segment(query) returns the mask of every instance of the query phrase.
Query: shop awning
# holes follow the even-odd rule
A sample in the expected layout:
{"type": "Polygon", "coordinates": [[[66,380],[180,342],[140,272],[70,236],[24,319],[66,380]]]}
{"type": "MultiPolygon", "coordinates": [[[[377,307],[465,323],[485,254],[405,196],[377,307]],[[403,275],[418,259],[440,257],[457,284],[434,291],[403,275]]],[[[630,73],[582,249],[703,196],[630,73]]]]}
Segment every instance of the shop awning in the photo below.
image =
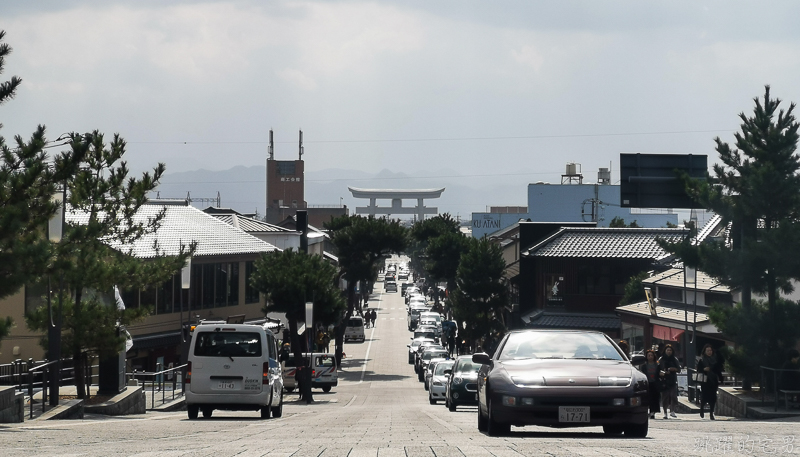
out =
{"type": "Polygon", "coordinates": [[[678,341],[684,332],[684,330],[653,324],[653,337],[662,340],[667,341],[678,341]]]}

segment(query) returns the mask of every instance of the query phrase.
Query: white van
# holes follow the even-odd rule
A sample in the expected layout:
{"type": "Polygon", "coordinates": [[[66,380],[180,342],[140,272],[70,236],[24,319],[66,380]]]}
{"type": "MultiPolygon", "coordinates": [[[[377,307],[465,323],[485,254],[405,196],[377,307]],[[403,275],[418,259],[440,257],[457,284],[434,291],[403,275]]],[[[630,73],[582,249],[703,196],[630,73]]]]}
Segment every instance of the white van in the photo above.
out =
{"type": "Polygon", "coordinates": [[[348,321],[346,327],[344,337],[344,342],[351,341],[358,341],[365,342],[364,318],[360,316],[352,316],[348,321]]]}
{"type": "MultiPolygon", "coordinates": [[[[338,385],[338,373],[335,355],[331,353],[313,353],[312,388],[320,388],[325,392],[329,392],[331,388],[338,385]]],[[[283,371],[283,385],[287,392],[291,392],[298,386],[295,377],[297,366],[293,353],[289,359],[282,363],[283,371]]],[[[307,363],[312,354],[306,353],[302,353],[307,363]]]]}
{"type": "Polygon", "coordinates": [[[214,409],[231,410],[260,410],[262,418],[281,417],[283,402],[283,382],[275,338],[271,331],[260,325],[240,324],[230,324],[216,322],[197,325],[194,330],[189,351],[185,391],[189,419],[196,419],[200,410],[205,418],[210,418],[214,409]]]}

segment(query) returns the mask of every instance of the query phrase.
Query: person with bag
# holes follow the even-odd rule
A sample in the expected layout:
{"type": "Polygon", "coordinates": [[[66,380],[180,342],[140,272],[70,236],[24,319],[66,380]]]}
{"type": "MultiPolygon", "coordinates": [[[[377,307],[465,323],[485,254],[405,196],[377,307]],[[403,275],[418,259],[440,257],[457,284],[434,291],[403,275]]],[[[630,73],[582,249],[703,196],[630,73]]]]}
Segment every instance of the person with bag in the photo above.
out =
{"type": "Polygon", "coordinates": [[[656,353],[652,350],[647,350],[645,354],[646,360],[643,364],[638,367],[641,372],[647,376],[648,382],[648,395],[650,415],[651,419],[655,418],[655,414],[659,412],[660,408],[660,402],[661,398],[660,385],[659,366],[656,359],[656,353]]]}
{"type": "Polygon", "coordinates": [[[704,412],[705,404],[709,404],[710,419],[715,421],[714,411],[717,400],[717,393],[718,387],[722,379],[723,366],[722,361],[715,350],[710,344],[706,344],[703,348],[701,357],[697,364],[696,375],[695,380],[699,382],[701,387],[701,398],[700,417],[704,418],[704,412]]]}
{"type": "Polygon", "coordinates": [[[680,363],[674,353],[674,350],[671,344],[667,344],[662,355],[658,361],[660,373],[662,380],[662,404],[664,411],[664,419],[668,419],[668,408],[670,417],[677,418],[675,411],[678,401],[677,396],[678,390],[677,375],[681,368],[680,363]]]}

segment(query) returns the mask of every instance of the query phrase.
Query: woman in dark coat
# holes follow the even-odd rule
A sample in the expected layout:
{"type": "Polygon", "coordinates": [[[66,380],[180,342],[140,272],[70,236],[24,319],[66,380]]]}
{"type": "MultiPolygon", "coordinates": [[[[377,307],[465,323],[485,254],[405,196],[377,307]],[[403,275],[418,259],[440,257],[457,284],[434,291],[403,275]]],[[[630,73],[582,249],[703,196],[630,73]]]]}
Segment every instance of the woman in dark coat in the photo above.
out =
{"type": "Polygon", "coordinates": [[[717,393],[718,387],[722,380],[722,376],[723,366],[722,361],[717,352],[710,344],[706,344],[703,348],[701,357],[697,364],[697,373],[705,374],[705,381],[700,383],[701,387],[701,400],[700,417],[704,418],[704,412],[705,404],[709,404],[710,419],[715,421],[714,411],[717,400],[717,393]]]}
{"type": "Polygon", "coordinates": [[[660,378],[659,373],[659,366],[657,362],[656,353],[652,350],[647,350],[645,354],[646,358],[645,363],[639,366],[639,370],[647,376],[648,382],[648,386],[650,418],[655,418],[655,414],[659,412],[660,408],[660,402],[661,396],[659,382],[660,378]]]}
{"type": "Polygon", "coordinates": [[[662,404],[664,411],[664,419],[668,419],[667,410],[669,407],[671,417],[677,418],[675,411],[678,402],[677,395],[678,388],[677,375],[681,368],[680,363],[675,355],[672,345],[666,344],[663,355],[659,358],[659,362],[660,375],[663,379],[662,404]]]}

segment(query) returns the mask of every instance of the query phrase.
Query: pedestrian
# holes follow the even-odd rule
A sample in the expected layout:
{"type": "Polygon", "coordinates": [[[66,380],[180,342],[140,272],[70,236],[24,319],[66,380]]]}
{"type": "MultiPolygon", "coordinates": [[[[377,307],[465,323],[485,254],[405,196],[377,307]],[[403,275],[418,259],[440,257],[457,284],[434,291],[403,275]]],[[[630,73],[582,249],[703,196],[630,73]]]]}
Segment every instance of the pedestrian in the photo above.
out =
{"type": "MultiPolygon", "coordinates": [[[[781,368],[788,371],[781,371],[780,386],[780,390],[800,391],[800,351],[793,349],[788,352],[788,359],[781,368]]],[[[794,395],[793,401],[798,401],[797,395],[794,395]]]]}
{"type": "Polygon", "coordinates": [[[449,326],[448,330],[447,341],[448,351],[450,356],[452,357],[455,351],[455,329],[449,326]]]}
{"type": "Polygon", "coordinates": [[[648,382],[648,394],[650,417],[652,420],[660,409],[661,397],[660,386],[661,380],[659,374],[659,365],[656,358],[656,353],[652,350],[647,350],[645,354],[646,362],[639,366],[640,371],[647,376],[648,382]]]}
{"type": "Polygon", "coordinates": [[[628,342],[625,340],[619,340],[618,345],[623,351],[626,357],[630,359],[630,350],[628,342]]]}
{"type": "Polygon", "coordinates": [[[371,324],[374,329],[375,326],[377,317],[377,313],[375,309],[374,308],[371,312],[370,316],[371,320],[371,324]]]}
{"type": "Polygon", "coordinates": [[[369,309],[365,309],[363,315],[364,320],[365,328],[370,328],[370,319],[371,315],[369,309]]]}
{"type": "Polygon", "coordinates": [[[706,344],[703,348],[701,357],[697,364],[696,371],[700,375],[701,396],[700,417],[703,418],[705,405],[709,404],[710,419],[715,420],[714,412],[717,399],[717,393],[718,387],[722,379],[723,364],[715,349],[710,344],[706,344]]]}
{"type": "Polygon", "coordinates": [[[671,344],[667,344],[662,355],[659,359],[659,363],[660,375],[663,381],[662,390],[662,404],[664,411],[664,419],[668,419],[668,408],[670,417],[677,418],[675,411],[678,402],[677,395],[678,388],[677,381],[677,375],[681,368],[680,363],[674,353],[674,350],[671,344]]]}

